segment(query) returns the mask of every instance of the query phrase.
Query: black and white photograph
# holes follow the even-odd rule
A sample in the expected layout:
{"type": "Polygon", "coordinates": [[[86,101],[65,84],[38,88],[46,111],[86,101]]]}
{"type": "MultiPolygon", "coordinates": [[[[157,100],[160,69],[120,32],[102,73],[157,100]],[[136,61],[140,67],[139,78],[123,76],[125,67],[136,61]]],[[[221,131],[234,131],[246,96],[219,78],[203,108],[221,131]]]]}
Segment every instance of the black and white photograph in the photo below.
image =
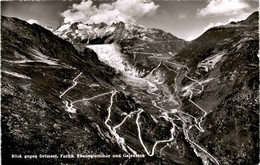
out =
{"type": "Polygon", "coordinates": [[[19,1],[13,0],[5,0],[1,2],[1,147],[1,165],[8,165],[259,165],[259,16],[259,0],[54,0],[19,1]]]}

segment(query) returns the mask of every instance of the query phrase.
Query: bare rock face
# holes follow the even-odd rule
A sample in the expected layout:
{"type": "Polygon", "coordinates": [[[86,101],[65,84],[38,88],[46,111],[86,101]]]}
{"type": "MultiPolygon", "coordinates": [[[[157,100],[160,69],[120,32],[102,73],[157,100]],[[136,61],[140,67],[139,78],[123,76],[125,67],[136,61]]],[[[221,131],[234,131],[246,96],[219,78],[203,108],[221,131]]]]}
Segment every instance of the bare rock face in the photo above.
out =
{"type": "Polygon", "coordinates": [[[158,29],[147,29],[134,25],[128,25],[121,22],[110,26],[103,24],[86,25],[79,23],[68,25],[64,24],[53,33],[35,24],[31,25],[25,22],[15,18],[2,17],[1,35],[2,39],[1,59],[2,65],[2,102],[1,106],[2,120],[2,158],[4,164],[58,164],[65,163],[88,164],[193,164],[257,164],[259,152],[258,130],[259,88],[259,62],[257,56],[259,48],[258,13],[254,13],[242,22],[233,22],[225,26],[211,28],[194,41],[188,43],[158,29]],[[46,154],[58,156],[54,159],[12,159],[11,154],[46,154]],[[77,158],[77,154],[88,155],[116,155],[121,158],[77,158]],[[75,157],[62,160],[60,154],[71,154],[75,157]],[[129,159],[130,154],[136,157],[129,159]]]}

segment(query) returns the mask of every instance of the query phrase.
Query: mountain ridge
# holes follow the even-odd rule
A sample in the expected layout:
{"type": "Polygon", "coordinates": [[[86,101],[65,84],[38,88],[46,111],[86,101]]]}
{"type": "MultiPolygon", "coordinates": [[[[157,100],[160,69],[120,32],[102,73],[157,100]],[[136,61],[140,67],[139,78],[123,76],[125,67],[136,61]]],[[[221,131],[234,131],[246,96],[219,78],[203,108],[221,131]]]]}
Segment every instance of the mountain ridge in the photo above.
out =
{"type": "Polygon", "coordinates": [[[149,33],[156,35],[156,33],[164,34],[161,36],[155,36],[158,37],[153,39],[157,40],[161,38],[162,39],[182,40],[173,35],[169,33],[167,33],[160,29],[152,28],[145,28],[141,26],[133,24],[123,23],[125,22],[113,23],[112,25],[108,25],[104,23],[94,24],[85,24],[78,22],[76,22],[72,24],[67,24],[63,23],[58,27],[54,30],[54,33],[64,39],[66,39],[70,41],[75,44],[78,42],[89,43],[94,43],[96,42],[91,41],[93,37],[90,35],[94,35],[95,38],[103,38],[107,36],[108,38],[101,42],[105,43],[120,42],[124,36],[124,38],[132,38],[136,37],[145,40],[153,40],[152,38],[146,37],[144,36],[149,35],[151,35],[149,33]],[[75,33],[79,35],[81,37],[81,41],[77,41],[80,39],[75,38],[75,33]],[[115,34],[118,33],[121,32],[124,34],[115,34]],[[83,31],[80,32],[81,28],[83,31]],[[69,34],[69,36],[67,35],[65,34],[69,34]],[[162,38],[165,37],[167,38],[162,38]]]}

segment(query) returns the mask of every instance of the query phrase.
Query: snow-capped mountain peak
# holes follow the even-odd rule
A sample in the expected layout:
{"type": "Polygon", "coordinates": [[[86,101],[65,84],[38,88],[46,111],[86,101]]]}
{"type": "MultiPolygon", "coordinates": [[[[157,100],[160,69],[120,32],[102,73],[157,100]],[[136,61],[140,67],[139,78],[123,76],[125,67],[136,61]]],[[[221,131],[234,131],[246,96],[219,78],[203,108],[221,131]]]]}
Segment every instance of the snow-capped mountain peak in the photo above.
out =
{"type": "Polygon", "coordinates": [[[64,23],[59,27],[55,30],[52,32],[58,36],[75,44],[76,43],[91,43],[91,41],[95,43],[97,42],[104,43],[109,43],[118,42],[123,39],[128,39],[137,38],[146,41],[170,40],[174,39],[178,39],[178,38],[169,33],[167,33],[159,29],[151,28],[147,28],[131,23],[132,24],[128,23],[120,22],[111,24],[113,25],[108,25],[104,23],[94,24],[84,24],[80,22],[76,22],[72,24],[68,23],[64,23]],[[98,41],[94,40],[97,39],[98,41]]]}

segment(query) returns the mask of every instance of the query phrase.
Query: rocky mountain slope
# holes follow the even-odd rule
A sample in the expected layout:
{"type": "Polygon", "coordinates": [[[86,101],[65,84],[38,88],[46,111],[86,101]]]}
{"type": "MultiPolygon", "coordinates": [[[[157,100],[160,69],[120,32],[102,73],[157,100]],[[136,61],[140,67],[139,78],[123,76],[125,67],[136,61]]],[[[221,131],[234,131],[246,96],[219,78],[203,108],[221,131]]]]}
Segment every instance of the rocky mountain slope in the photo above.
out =
{"type": "MultiPolygon", "coordinates": [[[[3,164],[29,164],[45,164],[76,163],[97,164],[108,162],[113,164],[137,162],[142,163],[148,162],[156,164],[160,162],[172,163],[176,160],[162,159],[159,154],[159,150],[172,135],[173,123],[165,119],[154,119],[149,112],[142,110],[142,106],[129,93],[136,96],[143,86],[150,90],[149,80],[128,76],[107,65],[99,60],[97,55],[92,50],[85,48],[80,52],[76,50],[72,44],[59,38],[51,32],[35,24],[31,25],[16,18],[2,17],[2,25],[1,29],[2,42],[1,57],[2,68],[1,72],[2,78],[2,102],[1,106],[2,120],[2,156],[3,164]],[[141,154],[146,158],[123,158],[119,159],[101,158],[96,159],[76,158],[76,154],[91,155],[141,154]],[[164,139],[156,150],[151,151],[156,141],[164,139]],[[75,158],[62,159],[60,155],[74,154],[75,158]],[[36,155],[38,159],[32,158],[25,158],[25,154],[36,155]],[[150,157],[145,154],[146,145],[149,145],[147,153],[153,152],[150,157]],[[156,136],[152,136],[144,132],[150,129],[156,136]],[[12,158],[12,154],[17,155],[22,154],[23,158],[12,158]],[[131,86],[129,80],[136,83],[136,86],[131,86]],[[54,158],[46,158],[45,154],[50,155],[54,158]],[[152,127],[143,123],[151,123],[152,127]],[[139,140],[144,138],[144,142],[139,140]],[[159,120],[160,124],[156,124],[159,120]]],[[[196,157],[193,150],[180,133],[178,143],[183,150],[177,161],[181,163],[197,164],[202,161],[196,157]]],[[[148,94],[145,94],[146,106],[153,106],[148,94]]]]}
{"type": "MultiPolygon", "coordinates": [[[[212,28],[207,31],[198,38],[190,43],[185,49],[169,60],[171,62],[177,62],[186,65],[189,69],[187,72],[189,76],[201,80],[207,79],[212,81],[204,84],[204,91],[197,95],[193,95],[193,100],[198,103],[201,107],[209,113],[202,123],[206,131],[198,135],[196,130],[193,131],[193,139],[200,144],[207,147],[223,164],[257,164],[259,152],[258,127],[259,119],[258,115],[259,103],[259,97],[258,93],[259,89],[259,27],[258,28],[259,13],[255,12],[244,21],[236,22],[232,22],[226,25],[212,28]]],[[[183,108],[190,109],[189,102],[183,108]]],[[[184,80],[182,83],[187,86],[189,82],[184,80]]]]}
{"type": "MultiPolygon", "coordinates": [[[[54,35],[49,31],[35,24],[31,25],[15,18],[10,18],[2,17],[2,28],[1,33],[2,39],[1,60],[2,66],[1,70],[2,78],[2,102],[1,106],[2,120],[2,156],[3,164],[18,163],[46,164],[64,162],[64,160],[54,159],[11,159],[11,154],[55,154],[98,153],[104,153],[118,151],[117,147],[111,147],[110,143],[104,141],[97,130],[106,126],[98,124],[107,116],[107,111],[100,111],[93,101],[93,106],[88,107],[89,111],[77,110],[77,114],[71,112],[69,104],[66,100],[85,97],[92,97],[98,94],[111,91],[114,88],[112,79],[116,75],[114,70],[100,62],[94,52],[87,49],[83,52],[79,53],[70,43],[61,39],[54,35]],[[79,85],[67,95],[60,95],[76,82],[72,80],[80,73],[82,73],[78,80],[79,85]]],[[[101,109],[106,107],[106,101],[110,99],[109,93],[95,100],[101,109]]],[[[119,101],[123,98],[122,103],[133,104],[122,94],[117,96],[119,101]]],[[[85,159],[78,162],[88,162],[92,160],[85,159]]],[[[72,160],[67,160],[67,162],[75,162],[72,160]]]]}
{"type": "Polygon", "coordinates": [[[259,143],[258,138],[259,79],[258,75],[259,71],[258,53],[259,49],[258,13],[254,13],[243,21],[209,29],[197,39],[188,44],[184,41],[157,29],[146,29],[121,23],[115,24],[110,27],[104,24],[92,25],[73,24],[55,32],[55,34],[35,24],[31,25],[23,21],[13,18],[2,17],[2,47],[1,51],[2,63],[2,151],[3,163],[58,164],[62,163],[93,164],[195,164],[258,164],[259,143]],[[55,159],[12,159],[11,154],[58,154],[55,159]],[[116,155],[120,154],[140,156],[139,158],[77,158],[76,154],[91,155],[116,155]],[[73,154],[75,158],[61,159],[60,154],[73,154]],[[60,39],[57,35],[67,40],[60,39]]]}

